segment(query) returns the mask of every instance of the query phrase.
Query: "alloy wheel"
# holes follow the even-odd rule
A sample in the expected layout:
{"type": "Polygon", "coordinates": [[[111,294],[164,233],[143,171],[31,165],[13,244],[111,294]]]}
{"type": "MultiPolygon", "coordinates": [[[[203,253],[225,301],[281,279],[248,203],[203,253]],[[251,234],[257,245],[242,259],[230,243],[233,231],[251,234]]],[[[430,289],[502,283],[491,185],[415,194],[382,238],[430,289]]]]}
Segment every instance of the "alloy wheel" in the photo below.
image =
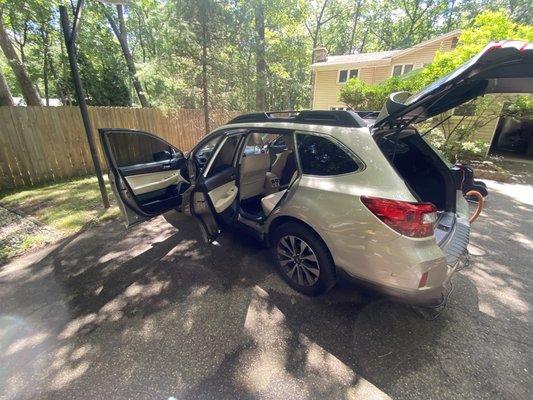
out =
{"type": "Polygon", "coordinates": [[[277,248],[277,253],[279,261],[288,278],[294,282],[301,286],[313,286],[317,281],[320,274],[320,268],[317,256],[309,244],[299,237],[291,235],[287,235],[280,238],[277,248]]]}

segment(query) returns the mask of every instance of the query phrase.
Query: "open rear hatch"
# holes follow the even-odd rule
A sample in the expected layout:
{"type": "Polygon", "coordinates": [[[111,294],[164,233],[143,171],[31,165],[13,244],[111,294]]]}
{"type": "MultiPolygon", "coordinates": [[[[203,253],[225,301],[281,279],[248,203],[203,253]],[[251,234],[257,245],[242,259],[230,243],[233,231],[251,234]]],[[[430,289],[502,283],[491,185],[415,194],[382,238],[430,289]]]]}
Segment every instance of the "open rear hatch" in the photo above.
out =
{"type": "Polygon", "coordinates": [[[479,54],[449,74],[429,85],[413,96],[406,92],[399,92],[391,94],[386,102],[372,127],[374,131],[387,127],[420,122],[458,106],[479,96],[489,93],[533,93],[533,44],[519,41],[490,42],[479,54]]]}
{"type": "Polygon", "coordinates": [[[399,92],[391,94],[373,125],[370,129],[378,145],[389,161],[417,199],[422,202],[430,202],[437,206],[439,216],[435,230],[435,239],[445,254],[449,264],[455,265],[465,251],[468,244],[470,227],[466,215],[462,215],[457,209],[461,208],[459,202],[464,202],[458,181],[450,163],[443,159],[418,133],[411,125],[449,110],[486,93],[533,93],[533,44],[514,41],[506,41],[490,44],[476,56],[451,73],[433,83],[414,95],[404,92],[399,92]]]}

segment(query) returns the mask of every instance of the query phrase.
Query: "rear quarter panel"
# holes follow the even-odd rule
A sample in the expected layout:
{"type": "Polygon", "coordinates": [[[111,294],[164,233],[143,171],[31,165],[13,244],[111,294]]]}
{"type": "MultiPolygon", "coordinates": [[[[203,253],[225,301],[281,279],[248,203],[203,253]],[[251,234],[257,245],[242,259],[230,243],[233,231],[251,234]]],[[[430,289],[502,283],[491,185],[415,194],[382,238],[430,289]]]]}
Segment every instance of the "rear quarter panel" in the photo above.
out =
{"type": "Polygon", "coordinates": [[[279,216],[288,216],[299,219],[312,227],[322,238],[330,250],[335,264],[353,276],[372,281],[403,288],[417,285],[421,270],[417,267],[409,271],[409,266],[427,262],[431,263],[436,259],[442,259],[443,255],[433,238],[425,239],[416,239],[406,238],[386,226],[363,205],[360,199],[362,195],[374,196],[409,201],[417,201],[384,157],[366,128],[355,129],[345,128],[336,128],[330,133],[360,158],[364,163],[364,167],[354,173],[324,177],[303,175],[293,188],[283,206],[274,212],[269,219],[270,222],[279,216]]]}

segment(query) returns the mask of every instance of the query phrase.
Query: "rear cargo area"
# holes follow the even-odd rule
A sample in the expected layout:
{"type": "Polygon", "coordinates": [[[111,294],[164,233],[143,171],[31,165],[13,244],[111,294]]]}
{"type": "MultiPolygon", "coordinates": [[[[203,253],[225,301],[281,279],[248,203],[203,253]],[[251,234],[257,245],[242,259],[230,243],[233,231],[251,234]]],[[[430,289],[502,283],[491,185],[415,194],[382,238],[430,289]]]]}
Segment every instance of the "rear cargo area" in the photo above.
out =
{"type": "Polygon", "coordinates": [[[416,131],[408,130],[399,134],[383,135],[378,136],[377,141],[379,147],[416,197],[422,202],[429,202],[435,205],[439,211],[455,211],[456,184],[452,173],[447,165],[416,131]]]}

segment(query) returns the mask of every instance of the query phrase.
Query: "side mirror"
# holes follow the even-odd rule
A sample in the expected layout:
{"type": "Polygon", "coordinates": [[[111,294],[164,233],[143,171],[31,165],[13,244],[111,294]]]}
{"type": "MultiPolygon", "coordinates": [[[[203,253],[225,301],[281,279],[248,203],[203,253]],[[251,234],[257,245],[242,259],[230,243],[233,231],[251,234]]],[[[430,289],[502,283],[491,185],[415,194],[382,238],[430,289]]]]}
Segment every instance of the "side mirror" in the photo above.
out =
{"type": "Polygon", "coordinates": [[[165,161],[171,159],[171,153],[168,151],[164,150],[159,152],[153,153],[153,158],[155,162],[165,161]]]}
{"type": "Polygon", "coordinates": [[[184,153],[180,150],[176,149],[172,149],[172,159],[183,159],[185,158],[184,153]]]}

